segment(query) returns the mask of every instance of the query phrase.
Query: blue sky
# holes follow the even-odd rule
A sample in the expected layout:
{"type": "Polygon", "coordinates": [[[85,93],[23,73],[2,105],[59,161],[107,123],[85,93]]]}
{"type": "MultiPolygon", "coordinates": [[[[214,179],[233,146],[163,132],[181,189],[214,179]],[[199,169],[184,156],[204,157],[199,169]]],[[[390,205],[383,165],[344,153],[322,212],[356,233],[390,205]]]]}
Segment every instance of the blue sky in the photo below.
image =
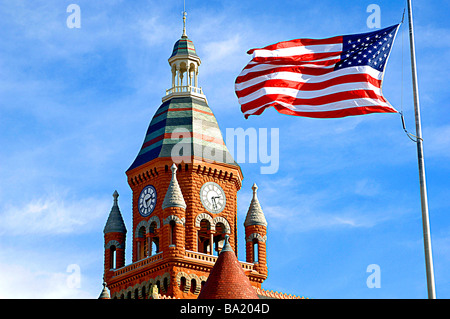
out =
{"type": "MultiPolygon", "coordinates": [[[[181,35],[182,1],[13,1],[2,0],[0,7],[0,298],[97,298],[102,288],[103,260],[103,228],[112,204],[112,194],[116,188],[120,194],[119,203],[128,230],[127,263],[131,261],[131,192],[124,174],[140,148],[147,126],[171,81],[168,61],[173,45],[181,35]],[[66,7],[73,2],[81,7],[81,29],[68,29],[66,7]],[[72,265],[79,267],[81,278],[79,285],[71,285],[72,265]]],[[[187,33],[202,60],[199,81],[224,135],[226,128],[280,128],[279,169],[275,175],[260,174],[261,163],[241,163],[244,176],[243,188],[238,192],[238,259],[245,260],[243,221],[251,199],[251,184],[257,182],[260,202],[268,222],[268,256],[269,276],[262,288],[314,298],[427,298],[416,148],[403,132],[398,114],[381,114],[324,120],[285,116],[269,109],[260,116],[243,119],[234,91],[234,80],[249,59],[247,49],[295,38],[321,38],[350,33],[367,32],[367,5],[378,4],[381,10],[381,28],[400,22],[405,1],[218,1],[187,1],[187,33]],[[379,264],[381,288],[367,288],[367,266],[379,264]]],[[[450,25],[446,15],[450,10],[448,2],[415,0],[414,9],[419,85],[437,298],[450,298],[450,202],[449,160],[450,156],[450,119],[448,81],[450,50],[450,25]]],[[[386,70],[382,92],[392,105],[405,113],[407,128],[414,133],[414,119],[407,24],[398,33],[386,70]]]]}

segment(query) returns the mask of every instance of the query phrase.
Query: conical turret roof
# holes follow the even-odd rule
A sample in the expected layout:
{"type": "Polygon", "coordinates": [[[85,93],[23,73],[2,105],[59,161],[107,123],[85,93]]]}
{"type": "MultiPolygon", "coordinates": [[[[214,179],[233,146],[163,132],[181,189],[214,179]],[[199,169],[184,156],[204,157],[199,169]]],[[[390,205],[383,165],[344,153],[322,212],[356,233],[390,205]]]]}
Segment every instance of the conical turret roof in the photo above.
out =
{"type": "Polygon", "coordinates": [[[177,168],[175,164],[173,164],[171,168],[172,172],[172,177],[162,205],[162,209],[164,209],[168,207],[180,207],[186,209],[186,204],[183,197],[181,190],[176,177],[176,172],[177,168]]]}
{"type": "Polygon", "coordinates": [[[219,255],[211,271],[207,280],[198,297],[198,299],[258,299],[258,297],[248,278],[245,274],[232,248],[228,241],[228,236],[226,236],[224,246],[219,255]]]}
{"type": "Polygon", "coordinates": [[[103,288],[100,295],[98,299],[110,299],[110,296],[108,291],[106,287],[106,283],[103,283],[103,288]]]}
{"type": "Polygon", "coordinates": [[[252,187],[253,193],[253,197],[248,210],[244,224],[244,226],[257,225],[267,226],[267,222],[266,220],[258,199],[257,196],[257,190],[258,188],[255,182],[252,187]]]}
{"type": "Polygon", "coordinates": [[[104,234],[114,232],[126,233],[127,232],[118,204],[118,199],[119,195],[117,191],[117,190],[113,193],[114,201],[114,202],[109,215],[108,219],[104,228],[104,234]]]}

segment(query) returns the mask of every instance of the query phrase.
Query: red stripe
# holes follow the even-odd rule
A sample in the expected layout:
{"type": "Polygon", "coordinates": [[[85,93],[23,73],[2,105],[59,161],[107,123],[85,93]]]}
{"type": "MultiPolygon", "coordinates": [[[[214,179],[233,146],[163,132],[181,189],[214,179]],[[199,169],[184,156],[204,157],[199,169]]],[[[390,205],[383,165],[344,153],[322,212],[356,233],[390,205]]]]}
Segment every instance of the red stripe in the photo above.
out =
{"type": "Polygon", "coordinates": [[[144,143],[141,149],[143,149],[161,140],[166,139],[187,138],[195,137],[196,138],[201,139],[205,141],[222,145],[224,145],[224,141],[222,139],[209,136],[204,134],[189,132],[179,132],[175,133],[165,133],[150,140],[144,143]]]}
{"type": "Polygon", "coordinates": [[[312,53],[300,55],[296,55],[284,57],[255,57],[245,66],[243,70],[252,68],[258,64],[252,64],[252,62],[260,64],[263,63],[278,65],[293,64],[297,65],[302,62],[312,62],[316,60],[326,59],[327,58],[340,55],[343,51],[338,51],[334,52],[312,53]]]}
{"type": "Polygon", "coordinates": [[[237,77],[235,83],[242,83],[257,77],[268,74],[280,72],[290,72],[308,75],[313,75],[317,76],[320,75],[324,75],[332,72],[335,70],[332,68],[326,69],[301,66],[286,66],[284,67],[280,67],[272,69],[253,72],[243,75],[237,77]]]}
{"type": "Polygon", "coordinates": [[[358,74],[352,74],[344,75],[324,81],[316,83],[304,82],[300,82],[288,80],[274,79],[266,80],[244,89],[235,92],[238,98],[244,97],[264,87],[279,87],[295,89],[303,91],[311,91],[324,89],[335,85],[347,83],[369,82],[376,87],[380,89],[382,81],[374,78],[368,74],[362,73],[358,74]]]}
{"type": "Polygon", "coordinates": [[[377,105],[373,106],[357,107],[328,111],[314,112],[294,111],[290,109],[280,105],[275,102],[273,104],[265,106],[252,114],[243,114],[247,120],[250,115],[261,115],[266,108],[273,107],[280,113],[288,115],[307,117],[314,118],[337,118],[349,116],[361,115],[373,113],[397,113],[397,111],[391,108],[385,106],[377,105]]]}
{"type": "Polygon", "coordinates": [[[148,141],[143,144],[141,149],[143,149],[159,141],[164,139],[164,134],[161,135],[156,137],[148,141]]]}
{"type": "Polygon", "coordinates": [[[262,48],[257,48],[251,49],[246,53],[251,54],[256,50],[274,50],[299,46],[314,45],[320,45],[333,44],[342,43],[343,37],[341,36],[336,36],[331,38],[321,39],[294,39],[292,40],[279,42],[262,48]]]}
{"type": "Polygon", "coordinates": [[[167,110],[171,112],[178,111],[188,111],[192,110],[198,112],[209,115],[211,115],[213,116],[214,114],[210,112],[205,111],[192,107],[188,108],[175,108],[169,109],[167,110]]]}
{"type": "Polygon", "coordinates": [[[259,107],[259,106],[278,101],[291,105],[300,105],[317,106],[325,104],[334,103],[340,101],[364,98],[368,98],[375,99],[387,103],[383,96],[377,95],[374,91],[368,90],[355,90],[351,91],[340,92],[309,99],[299,98],[294,97],[281,94],[267,94],[260,97],[247,103],[241,105],[241,109],[244,113],[248,111],[259,107]]]}

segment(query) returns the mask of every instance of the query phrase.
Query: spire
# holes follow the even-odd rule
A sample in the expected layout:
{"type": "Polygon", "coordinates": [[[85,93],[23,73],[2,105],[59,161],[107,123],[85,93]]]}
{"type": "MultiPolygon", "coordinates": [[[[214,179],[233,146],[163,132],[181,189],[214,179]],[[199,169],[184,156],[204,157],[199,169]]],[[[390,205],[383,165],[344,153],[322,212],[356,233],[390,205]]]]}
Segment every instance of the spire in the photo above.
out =
{"type": "Polygon", "coordinates": [[[104,281],[103,283],[103,288],[101,293],[98,299],[110,299],[110,296],[108,291],[106,287],[106,283],[104,281]]]}
{"type": "Polygon", "coordinates": [[[187,13],[184,9],[183,14],[183,31],[182,38],[187,38],[186,31],[186,19],[187,13]]]}
{"type": "Polygon", "coordinates": [[[164,209],[168,207],[180,207],[186,209],[186,204],[183,197],[181,190],[176,177],[176,172],[177,168],[175,164],[175,162],[171,167],[172,173],[172,177],[167,191],[162,205],[162,209],[164,209]]]}
{"type": "Polygon", "coordinates": [[[113,194],[114,202],[113,200],[113,205],[106,224],[104,229],[104,233],[118,232],[125,233],[127,232],[118,204],[118,199],[119,195],[116,189],[113,194]]]}
{"type": "Polygon", "coordinates": [[[225,243],[223,248],[216,261],[214,266],[211,271],[206,282],[197,299],[258,299],[258,297],[236,256],[228,241],[228,234],[225,237],[225,243]]]}
{"type": "Polygon", "coordinates": [[[221,253],[224,252],[229,251],[233,251],[231,245],[229,243],[229,236],[227,235],[225,235],[225,238],[223,248],[222,247],[221,253]]]}
{"type": "Polygon", "coordinates": [[[258,199],[257,196],[257,190],[258,188],[255,182],[252,187],[253,193],[253,197],[248,210],[244,224],[244,226],[257,225],[267,226],[267,222],[266,220],[258,199]]]}

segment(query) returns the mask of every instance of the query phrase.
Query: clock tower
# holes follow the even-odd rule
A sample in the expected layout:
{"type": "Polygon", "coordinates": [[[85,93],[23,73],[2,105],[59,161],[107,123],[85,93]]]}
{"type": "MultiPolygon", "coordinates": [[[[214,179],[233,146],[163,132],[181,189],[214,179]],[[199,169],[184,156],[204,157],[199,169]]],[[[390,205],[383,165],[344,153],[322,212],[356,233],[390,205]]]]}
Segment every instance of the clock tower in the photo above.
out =
{"type": "MultiPolygon", "coordinates": [[[[227,243],[237,256],[237,192],[241,189],[243,176],[239,165],[234,161],[225,144],[216,119],[198,82],[200,59],[191,40],[187,37],[185,25],[186,17],[183,13],[183,34],[175,44],[169,60],[172,86],[167,91],[149,124],[140,150],[126,173],[132,193],[132,263],[126,266],[123,261],[116,263],[111,258],[116,255],[109,253],[112,245],[123,247],[126,230],[122,227],[113,242],[105,237],[105,268],[104,279],[112,298],[148,298],[155,285],[160,294],[176,298],[196,298],[207,279],[227,236],[227,243]]],[[[264,265],[256,265],[254,258],[239,262],[253,286],[260,288],[267,275],[265,244],[258,261],[264,265]]],[[[115,194],[114,210],[116,214],[113,220],[121,220],[117,199],[119,194],[115,194]]],[[[254,242],[256,237],[265,241],[265,234],[246,239],[254,242]]],[[[113,229],[107,224],[104,229],[113,229]]]]}

